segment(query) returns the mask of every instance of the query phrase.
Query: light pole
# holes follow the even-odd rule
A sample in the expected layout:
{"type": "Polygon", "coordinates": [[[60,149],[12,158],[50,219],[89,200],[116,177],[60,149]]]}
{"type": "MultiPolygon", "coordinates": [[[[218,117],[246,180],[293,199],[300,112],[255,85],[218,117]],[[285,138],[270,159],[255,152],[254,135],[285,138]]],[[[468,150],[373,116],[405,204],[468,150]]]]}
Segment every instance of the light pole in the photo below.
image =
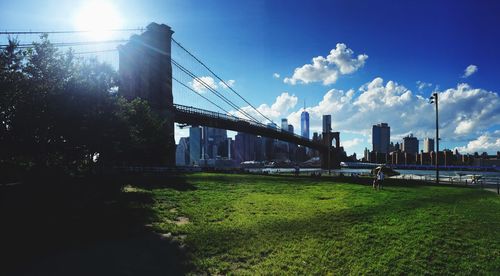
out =
{"type": "Polygon", "coordinates": [[[436,156],[435,160],[436,170],[436,184],[439,184],[439,164],[438,160],[439,150],[439,136],[438,117],[438,93],[436,92],[434,92],[430,98],[430,104],[435,103],[436,117],[436,138],[435,136],[436,144],[436,156]]]}
{"type": "Polygon", "coordinates": [[[328,149],[328,174],[331,175],[331,162],[330,160],[331,156],[330,158],[331,152],[331,147],[329,144],[328,149]]]}

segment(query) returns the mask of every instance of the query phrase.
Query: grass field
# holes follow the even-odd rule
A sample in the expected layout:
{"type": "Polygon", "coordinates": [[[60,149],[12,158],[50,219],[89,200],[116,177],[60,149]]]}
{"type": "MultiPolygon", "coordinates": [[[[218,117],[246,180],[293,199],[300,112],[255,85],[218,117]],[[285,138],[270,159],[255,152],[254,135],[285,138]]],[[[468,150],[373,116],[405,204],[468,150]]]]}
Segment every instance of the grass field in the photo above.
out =
{"type": "Polygon", "coordinates": [[[153,210],[153,228],[159,233],[170,233],[186,247],[191,273],[223,274],[227,273],[246,274],[406,274],[500,274],[500,197],[490,192],[467,188],[406,185],[388,185],[384,190],[376,191],[369,186],[325,181],[321,179],[246,175],[195,174],[176,179],[165,187],[161,180],[142,187],[127,186],[125,190],[130,193],[146,194],[154,199],[145,207],[153,210]]]}

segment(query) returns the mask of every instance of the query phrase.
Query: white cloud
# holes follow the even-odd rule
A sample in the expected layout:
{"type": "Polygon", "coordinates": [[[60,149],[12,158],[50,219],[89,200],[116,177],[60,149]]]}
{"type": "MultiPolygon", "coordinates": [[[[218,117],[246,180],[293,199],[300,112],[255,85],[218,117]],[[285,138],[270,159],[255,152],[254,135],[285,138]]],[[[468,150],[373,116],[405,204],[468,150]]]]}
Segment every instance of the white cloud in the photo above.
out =
{"type": "Polygon", "coordinates": [[[280,74],[278,73],[273,73],[273,78],[279,79],[280,78],[280,74]]]}
{"type": "MultiPolygon", "coordinates": [[[[420,141],[425,137],[433,137],[435,130],[435,108],[433,104],[429,104],[427,97],[415,94],[409,89],[393,80],[386,81],[378,77],[358,88],[349,90],[331,89],[326,92],[321,100],[305,108],[310,113],[310,132],[322,132],[322,114],[332,114],[332,130],[341,132],[341,142],[346,148],[359,152],[365,145],[370,148],[369,144],[373,124],[384,122],[388,123],[391,128],[391,140],[395,142],[412,132],[420,141]],[[368,139],[364,142],[357,140],[342,141],[342,133],[356,134],[356,138],[368,139]]],[[[456,143],[473,140],[482,135],[489,129],[500,129],[500,97],[497,93],[478,88],[474,88],[467,84],[463,83],[442,91],[437,91],[439,99],[439,111],[440,135],[444,143],[456,143]]],[[[263,103],[258,107],[259,111],[276,121],[280,118],[288,118],[289,123],[293,125],[298,133],[300,129],[300,116],[303,108],[297,109],[298,98],[288,93],[283,93],[270,105],[263,103]]],[[[496,141],[500,135],[500,131],[494,133],[497,138],[491,138],[493,134],[488,135],[489,140],[480,139],[466,148],[480,148],[476,144],[481,142],[494,151],[499,150],[496,141]]],[[[262,118],[248,106],[242,109],[258,117],[262,118]]]]}
{"type": "Polygon", "coordinates": [[[418,81],[416,82],[418,90],[421,91],[426,90],[424,89],[428,88],[432,87],[432,83],[427,83],[422,81],[418,81]]]}
{"type": "Polygon", "coordinates": [[[472,65],[472,64],[468,66],[467,67],[464,71],[464,73],[462,77],[465,78],[469,77],[470,76],[476,72],[478,71],[478,67],[476,65],[472,65]]]}
{"type": "Polygon", "coordinates": [[[293,85],[300,83],[306,84],[314,82],[321,82],[325,85],[327,85],[335,83],[340,75],[352,74],[360,68],[363,67],[368,56],[365,53],[353,58],[354,52],[342,43],[338,43],[335,49],[332,49],[327,57],[319,56],[312,58],[312,64],[306,64],[295,69],[293,75],[284,79],[284,82],[293,85]]]}
{"type": "Polygon", "coordinates": [[[439,93],[440,117],[440,123],[443,133],[452,137],[456,136],[461,137],[466,137],[477,133],[495,125],[498,125],[500,121],[500,98],[497,93],[480,89],[471,88],[468,84],[462,83],[455,88],[451,88],[439,93]]]}
{"type": "Polygon", "coordinates": [[[477,139],[469,141],[468,144],[462,147],[455,147],[461,153],[468,153],[472,154],[475,152],[481,153],[484,152],[496,152],[500,150],[500,131],[496,131],[493,133],[486,133],[478,137],[477,139]]]}
{"type": "Polygon", "coordinates": [[[209,89],[205,86],[207,86],[213,89],[217,89],[218,87],[215,81],[212,77],[208,76],[204,76],[197,78],[193,79],[193,81],[189,82],[190,85],[193,89],[194,90],[199,93],[204,93],[209,89]]]}
{"type": "MultiPolygon", "coordinates": [[[[277,96],[273,104],[270,106],[267,104],[262,104],[256,108],[258,111],[263,114],[267,117],[275,121],[285,114],[291,109],[295,107],[298,101],[298,99],[295,95],[291,95],[284,91],[281,95],[277,96]]],[[[263,119],[259,113],[249,106],[245,106],[240,109],[256,118],[262,118],[264,123],[269,123],[263,119]]],[[[246,118],[244,117],[241,111],[233,111],[229,113],[242,118],[246,118]]]]}
{"type": "Polygon", "coordinates": [[[354,138],[354,139],[343,141],[341,139],[341,146],[343,146],[346,151],[353,151],[354,148],[359,145],[363,143],[364,141],[364,139],[358,138],[354,138]]]}
{"type": "Polygon", "coordinates": [[[467,134],[471,132],[474,128],[474,122],[471,120],[466,120],[464,121],[460,121],[456,127],[454,133],[459,135],[463,134],[467,134]]]}
{"type": "Polygon", "coordinates": [[[336,49],[332,49],[330,53],[327,57],[328,62],[331,64],[335,64],[339,69],[341,74],[349,74],[354,72],[364,65],[365,62],[368,57],[365,53],[357,56],[357,58],[351,58],[354,53],[351,49],[347,48],[346,44],[340,43],[336,44],[336,49]]]}
{"type": "Polygon", "coordinates": [[[271,109],[278,111],[281,114],[287,111],[292,108],[297,104],[298,100],[298,98],[294,95],[290,95],[286,92],[283,93],[277,97],[274,103],[272,104],[271,109]]]}
{"type": "Polygon", "coordinates": [[[194,90],[199,93],[204,93],[208,91],[209,90],[207,86],[213,89],[218,89],[219,87],[222,88],[227,89],[230,87],[234,87],[234,85],[236,81],[231,79],[224,82],[220,81],[217,83],[214,78],[213,78],[209,76],[201,76],[203,77],[196,78],[189,82],[189,84],[193,90],[194,90]]]}
{"type": "Polygon", "coordinates": [[[226,81],[225,82],[225,83],[221,81],[219,82],[219,86],[225,89],[229,89],[227,88],[229,87],[233,88],[236,81],[234,80],[228,80],[226,81]]]}
{"type": "MultiPolygon", "coordinates": [[[[350,90],[346,91],[334,89],[329,90],[317,104],[306,109],[310,114],[310,127],[312,132],[321,132],[321,122],[323,114],[332,114],[332,128],[336,131],[360,134],[368,139],[371,132],[372,125],[381,122],[387,122],[391,128],[391,138],[395,141],[407,134],[412,133],[421,140],[425,137],[432,136],[435,130],[435,114],[434,105],[428,103],[428,98],[413,94],[411,90],[393,81],[384,82],[383,78],[376,78],[370,82],[360,87],[358,91],[350,90]]],[[[459,141],[479,135],[491,127],[500,126],[500,96],[494,92],[472,88],[466,84],[459,84],[456,88],[452,88],[439,92],[439,109],[440,131],[441,137],[447,141],[459,141]]],[[[289,122],[295,126],[300,126],[300,110],[291,113],[288,117],[289,122]]]]}

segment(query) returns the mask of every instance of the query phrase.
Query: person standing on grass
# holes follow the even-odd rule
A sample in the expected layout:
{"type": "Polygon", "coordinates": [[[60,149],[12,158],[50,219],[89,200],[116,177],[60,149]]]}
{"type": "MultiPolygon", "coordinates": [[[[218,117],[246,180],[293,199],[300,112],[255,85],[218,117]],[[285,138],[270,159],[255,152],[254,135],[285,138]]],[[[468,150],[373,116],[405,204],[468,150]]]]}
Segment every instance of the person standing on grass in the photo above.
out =
{"type": "Polygon", "coordinates": [[[382,169],[380,169],[377,174],[377,187],[379,190],[383,187],[382,183],[384,179],[384,176],[385,178],[383,171],[382,173],[382,169]]]}
{"type": "Polygon", "coordinates": [[[373,189],[376,189],[378,181],[378,172],[375,176],[374,180],[373,181],[373,189]]]}

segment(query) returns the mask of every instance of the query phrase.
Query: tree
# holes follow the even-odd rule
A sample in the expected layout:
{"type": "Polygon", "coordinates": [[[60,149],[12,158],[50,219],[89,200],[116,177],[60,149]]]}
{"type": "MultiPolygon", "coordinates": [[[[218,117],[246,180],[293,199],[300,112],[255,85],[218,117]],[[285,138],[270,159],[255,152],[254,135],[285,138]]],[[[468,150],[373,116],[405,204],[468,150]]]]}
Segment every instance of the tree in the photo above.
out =
{"type": "Polygon", "coordinates": [[[64,53],[55,48],[50,42],[47,35],[42,35],[40,43],[34,43],[33,47],[25,50],[19,49],[15,40],[9,40],[9,46],[0,51],[0,141],[2,145],[0,153],[0,162],[20,165],[24,167],[61,168],[68,172],[86,171],[96,165],[109,166],[131,164],[139,165],[158,164],[157,160],[151,159],[155,152],[166,150],[161,140],[164,122],[160,117],[151,110],[146,102],[138,99],[129,102],[117,95],[117,73],[113,68],[94,59],[77,59],[71,50],[64,53]]]}

